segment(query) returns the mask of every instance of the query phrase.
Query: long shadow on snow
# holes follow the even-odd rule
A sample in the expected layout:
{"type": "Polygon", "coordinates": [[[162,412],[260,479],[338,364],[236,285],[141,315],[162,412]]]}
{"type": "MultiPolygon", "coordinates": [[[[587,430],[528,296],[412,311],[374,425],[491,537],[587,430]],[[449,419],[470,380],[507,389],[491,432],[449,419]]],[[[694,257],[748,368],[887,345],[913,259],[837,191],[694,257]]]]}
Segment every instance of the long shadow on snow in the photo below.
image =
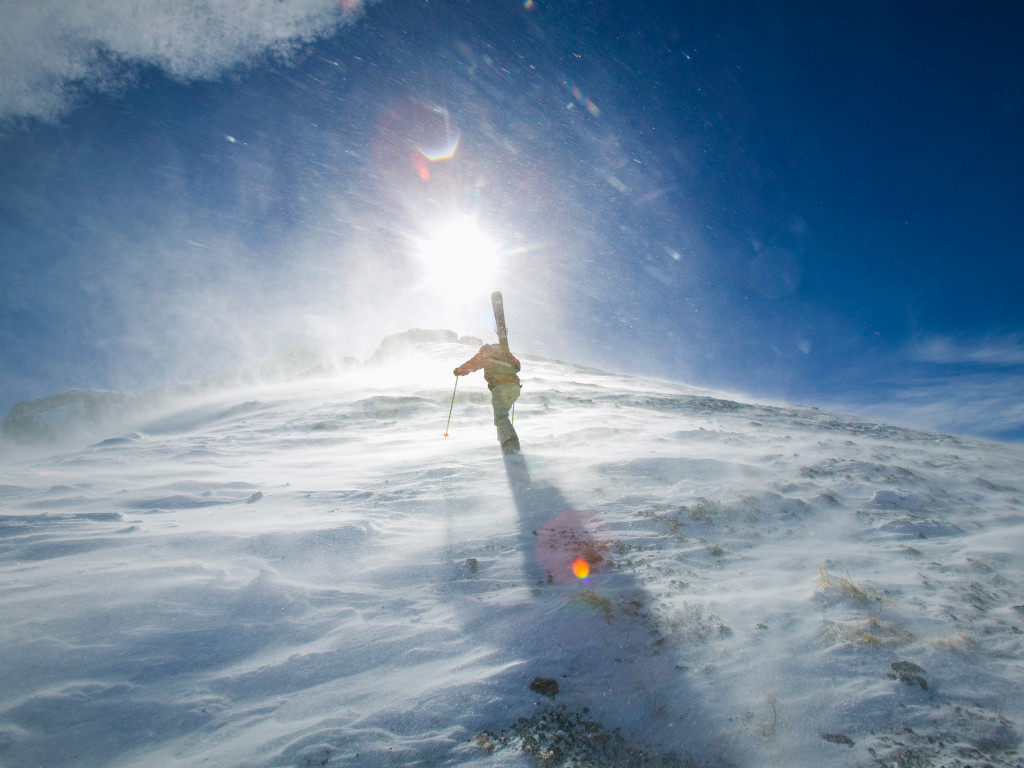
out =
{"type": "Polygon", "coordinates": [[[676,661],[648,607],[651,598],[632,576],[616,568],[612,560],[613,535],[596,513],[574,508],[555,486],[532,478],[524,455],[505,456],[506,471],[519,519],[520,551],[524,554],[530,582],[537,584],[538,608],[530,614],[535,626],[521,628],[522,645],[536,644],[535,662],[526,661],[525,676],[554,679],[560,688],[550,707],[580,711],[610,731],[619,731],[630,747],[617,756],[627,765],[690,765],[707,761],[721,766],[722,739],[703,715],[700,699],[676,661]]]}

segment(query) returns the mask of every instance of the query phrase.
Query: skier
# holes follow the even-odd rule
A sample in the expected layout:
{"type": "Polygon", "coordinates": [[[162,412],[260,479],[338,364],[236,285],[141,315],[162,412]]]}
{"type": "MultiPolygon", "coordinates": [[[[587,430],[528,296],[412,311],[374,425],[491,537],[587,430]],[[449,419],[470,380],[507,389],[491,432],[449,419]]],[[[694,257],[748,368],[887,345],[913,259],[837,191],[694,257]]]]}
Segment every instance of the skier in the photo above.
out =
{"type": "Polygon", "coordinates": [[[498,440],[504,454],[515,454],[520,452],[520,442],[509,417],[509,411],[520,395],[521,384],[517,374],[521,368],[520,361],[512,355],[507,344],[485,344],[475,356],[454,369],[455,376],[464,376],[483,367],[484,377],[491,392],[494,417],[498,440]]]}

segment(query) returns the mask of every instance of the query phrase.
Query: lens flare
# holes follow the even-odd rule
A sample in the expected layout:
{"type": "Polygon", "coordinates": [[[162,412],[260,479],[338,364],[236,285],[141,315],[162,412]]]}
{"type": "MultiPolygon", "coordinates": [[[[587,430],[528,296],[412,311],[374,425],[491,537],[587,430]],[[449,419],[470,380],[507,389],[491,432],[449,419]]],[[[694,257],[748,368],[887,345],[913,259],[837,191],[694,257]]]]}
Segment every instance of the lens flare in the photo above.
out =
{"type": "Polygon", "coordinates": [[[417,146],[417,151],[427,160],[434,162],[453,158],[458,148],[460,136],[457,131],[450,135],[443,141],[438,143],[433,146],[417,146]]]}
{"type": "Polygon", "coordinates": [[[537,532],[535,552],[537,564],[551,582],[570,582],[574,579],[583,580],[598,574],[608,559],[610,548],[602,523],[594,512],[583,510],[568,510],[547,521],[537,532]]]}

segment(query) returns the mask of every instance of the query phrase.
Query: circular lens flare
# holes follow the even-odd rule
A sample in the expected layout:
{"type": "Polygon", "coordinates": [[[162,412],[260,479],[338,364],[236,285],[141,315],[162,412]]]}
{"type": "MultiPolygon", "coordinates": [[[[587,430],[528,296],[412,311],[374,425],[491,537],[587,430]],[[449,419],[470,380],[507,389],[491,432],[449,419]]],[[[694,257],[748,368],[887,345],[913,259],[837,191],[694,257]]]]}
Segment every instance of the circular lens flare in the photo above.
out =
{"type": "Polygon", "coordinates": [[[571,565],[572,571],[575,576],[580,579],[586,578],[590,572],[590,567],[588,562],[582,558],[576,558],[571,565]]]}

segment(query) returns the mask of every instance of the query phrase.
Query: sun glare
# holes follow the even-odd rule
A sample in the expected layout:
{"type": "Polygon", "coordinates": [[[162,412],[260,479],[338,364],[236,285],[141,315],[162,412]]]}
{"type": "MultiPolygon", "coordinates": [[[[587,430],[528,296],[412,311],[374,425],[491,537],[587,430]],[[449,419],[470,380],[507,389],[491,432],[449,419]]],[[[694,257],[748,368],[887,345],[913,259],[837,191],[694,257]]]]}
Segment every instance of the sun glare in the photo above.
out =
{"type": "Polygon", "coordinates": [[[481,231],[475,222],[467,215],[439,225],[427,236],[418,242],[418,257],[424,268],[427,283],[431,288],[470,293],[492,290],[498,264],[499,249],[496,243],[481,231]]]}

